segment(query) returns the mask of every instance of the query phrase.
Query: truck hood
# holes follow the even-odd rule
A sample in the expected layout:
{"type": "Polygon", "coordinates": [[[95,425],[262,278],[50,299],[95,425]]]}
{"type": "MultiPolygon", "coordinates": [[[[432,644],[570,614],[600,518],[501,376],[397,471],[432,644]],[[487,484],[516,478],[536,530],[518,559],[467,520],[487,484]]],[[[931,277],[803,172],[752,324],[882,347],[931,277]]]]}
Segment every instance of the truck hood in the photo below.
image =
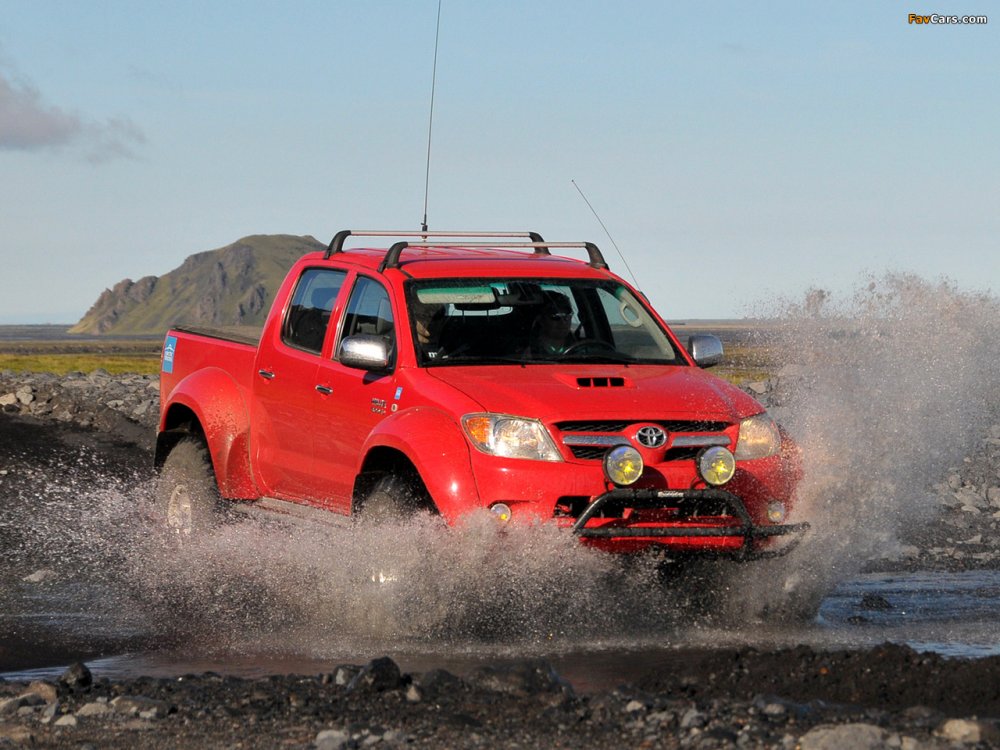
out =
{"type": "Polygon", "coordinates": [[[531,365],[524,367],[440,367],[429,370],[433,375],[481,405],[483,411],[538,418],[544,421],[568,419],[611,418],[649,420],[663,417],[717,419],[733,422],[764,410],[758,402],[734,386],[696,367],[680,366],[642,366],[590,365],[574,366],[531,365]]]}

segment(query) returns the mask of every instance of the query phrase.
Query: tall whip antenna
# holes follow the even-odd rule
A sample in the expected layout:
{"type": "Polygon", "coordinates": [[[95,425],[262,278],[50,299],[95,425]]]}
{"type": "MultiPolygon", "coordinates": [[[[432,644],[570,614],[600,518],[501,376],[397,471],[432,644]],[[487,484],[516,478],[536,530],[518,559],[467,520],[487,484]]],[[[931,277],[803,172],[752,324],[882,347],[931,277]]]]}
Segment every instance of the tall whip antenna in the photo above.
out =
{"type": "Polygon", "coordinates": [[[425,190],[424,205],[422,225],[422,231],[428,231],[427,215],[428,211],[429,177],[431,154],[431,143],[433,119],[435,87],[436,87],[436,70],[440,29],[441,10],[442,0],[439,0],[438,5],[436,29],[432,76],[432,81],[427,146],[426,170],[425,173],[425,190]]]}
{"type": "Polygon", "coordinates": [[[589,201],[575,181],[571,179],[573,185],[579,193],[599,223],[618,253],[622,260],[624,265],[632,279],[635,287],[641,291],[640,286],[634,274],[628,264],[626,259],[605,225],[589,201]]]}

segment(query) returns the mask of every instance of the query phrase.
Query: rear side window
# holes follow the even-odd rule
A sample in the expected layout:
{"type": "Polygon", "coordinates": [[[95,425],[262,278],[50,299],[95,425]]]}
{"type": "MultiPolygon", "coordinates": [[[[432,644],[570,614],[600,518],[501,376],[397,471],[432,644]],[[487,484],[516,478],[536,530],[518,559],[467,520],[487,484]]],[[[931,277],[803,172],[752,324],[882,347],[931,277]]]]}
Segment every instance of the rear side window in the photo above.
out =
{"type": "Polygon", "coordinates": [[[299,279],[282,330],[282,341],[293,347],[318,354],[321,350],[333,307],[346,275],[345,271],[330,269],[307,269],[299,279]]]}

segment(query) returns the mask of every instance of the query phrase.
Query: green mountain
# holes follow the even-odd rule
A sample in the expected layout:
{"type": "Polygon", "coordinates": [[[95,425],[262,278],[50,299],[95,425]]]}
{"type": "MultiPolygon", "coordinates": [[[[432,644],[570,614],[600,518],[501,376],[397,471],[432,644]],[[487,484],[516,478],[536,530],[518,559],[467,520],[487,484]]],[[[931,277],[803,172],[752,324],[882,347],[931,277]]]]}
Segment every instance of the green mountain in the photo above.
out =
{"type": "Polygon", "coordinates": [[[176,269],[160,277],[148,276],[135,281],[125,279],[103,293],[79,322],[70,329],[70,333],[107,334],[161,334],[172,325],[243,326],[262,326],[277,290],[292,264],[306,253],[326,248],[314,238],[289,235],[255,235],[243,238],[228,246],[190,256],[176,269]]]}

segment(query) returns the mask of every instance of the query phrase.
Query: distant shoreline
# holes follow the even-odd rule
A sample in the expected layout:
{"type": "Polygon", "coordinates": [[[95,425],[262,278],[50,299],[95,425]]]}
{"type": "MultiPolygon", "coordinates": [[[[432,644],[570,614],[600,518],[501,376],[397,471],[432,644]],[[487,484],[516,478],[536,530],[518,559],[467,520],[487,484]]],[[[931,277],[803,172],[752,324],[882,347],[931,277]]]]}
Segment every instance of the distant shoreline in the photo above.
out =
{"type": "Polygon", "coordinates": [[[17,341],[63,341],[82,342],[141,341],[159,340],[164,334],[126,335],[72,334],[68,332],[73,324],[12,324],[8,325],[0,325],[0,341],[10,342],[17,341]]]}

